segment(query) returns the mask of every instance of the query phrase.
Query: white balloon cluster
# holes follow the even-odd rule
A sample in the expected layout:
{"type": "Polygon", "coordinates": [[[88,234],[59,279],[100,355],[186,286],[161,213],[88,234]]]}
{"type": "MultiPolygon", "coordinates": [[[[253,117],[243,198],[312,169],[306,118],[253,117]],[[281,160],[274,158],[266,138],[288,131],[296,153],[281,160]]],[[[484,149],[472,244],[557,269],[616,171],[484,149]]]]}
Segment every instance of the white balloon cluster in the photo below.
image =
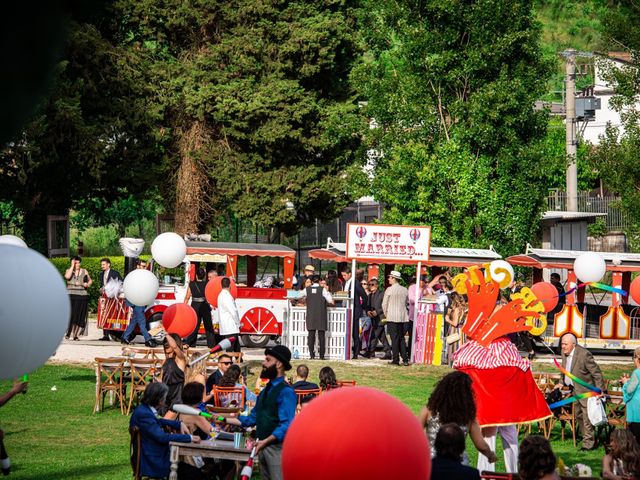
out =
{"type": "Polygon", "coordinates": [[[37,252],[26,247],[23,241],[17,242],[13,238],[10,244],[0,240],[0,326],[4,342],[0,352],[0,379],[14,379],[33,371],[45,363],[58,347],[68,326],[70,311],[70,303],[65,284],[60,274],[48,259],[37,252]]]}
{"type": "MultiPolygon", "coordinates": [[[[123,288],[125,296],[133,305],[144,306],[152,304],[156,297],[159,288],[159,284],[156,277],[152,272],[145,270],[133,270],[125,277],[123,288]]],[[[166,232],[156,237],[153,242],[151,247],[151,251],[154,261],[160,265],[167,268],[175,268],[183,262],[186,255],[186,244],[182,237],[172,232],[166,232]]]]}
{"type": "Polygon", "coordinates": [[[595,252],[585,252],[576,258],[574,262],[574,271],[578,279],[585,283],[598,282],[603,278],[606,271],[606,264],[604,258],[599,254],[595,252]]]}

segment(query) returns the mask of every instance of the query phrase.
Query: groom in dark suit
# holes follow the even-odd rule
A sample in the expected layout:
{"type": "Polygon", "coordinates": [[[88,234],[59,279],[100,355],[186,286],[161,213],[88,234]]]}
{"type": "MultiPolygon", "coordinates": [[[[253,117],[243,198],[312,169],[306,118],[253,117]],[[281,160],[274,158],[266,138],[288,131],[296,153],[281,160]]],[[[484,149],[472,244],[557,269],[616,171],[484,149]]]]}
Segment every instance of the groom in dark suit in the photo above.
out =
{"type": "MultiPolygon", "coordinates": [[[[562,366],[572,374],[585,382],[604,390],[605,388],[603,376],[600,368],[595,361],[591,352],[577,344],[577,339],[572,333],[566,333],[561,338],[562,362],[562,366]]],[[[583,436],[582,445],[582,450],[595,450],[595,442],[594,427],[590,422],[587,413],[587,398],[583,398],[575,402],[575,414],[577,422],[581,427],[583,436]]],[[[591,391],[586,388],[572,381],[566,374],[563,378],[564,385],[572,387],[574,394],[579,394],[591,391]]]]}

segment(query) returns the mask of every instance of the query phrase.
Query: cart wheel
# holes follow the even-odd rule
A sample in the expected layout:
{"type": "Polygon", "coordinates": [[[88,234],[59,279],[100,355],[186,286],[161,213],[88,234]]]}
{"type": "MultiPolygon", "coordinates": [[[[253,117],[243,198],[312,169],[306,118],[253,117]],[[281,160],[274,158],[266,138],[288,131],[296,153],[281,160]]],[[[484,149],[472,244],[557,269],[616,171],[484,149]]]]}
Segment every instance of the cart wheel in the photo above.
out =
{"type": "Polygon", "coordinates": [[[249,348],[261,348],[266,347],[270,339],[270,335],[242,335],[243,345],[249,348]]]}

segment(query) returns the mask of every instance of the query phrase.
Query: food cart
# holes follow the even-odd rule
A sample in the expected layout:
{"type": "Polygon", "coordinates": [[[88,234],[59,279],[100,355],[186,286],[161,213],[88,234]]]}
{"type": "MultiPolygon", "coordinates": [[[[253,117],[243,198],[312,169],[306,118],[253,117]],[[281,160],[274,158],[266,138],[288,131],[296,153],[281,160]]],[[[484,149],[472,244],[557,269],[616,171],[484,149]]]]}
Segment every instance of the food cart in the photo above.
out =
{"type": "MultiPolygon", "coordinates": [[[[564,333],[573,333],[578,339],[579,343],[588,348],[601,349],[613,349],[628,351],[640,346],[640,312],[638,306],[629,303],[629,297],[614,293],[608,293],[590,289],[587,297],[587,287],[580,287],[574,292],[566,295],[566,303],[559,312],[549,316],[544,339],[548,344],[556,343],[564,333]]],[[[578,281],[573,268],[575,259],[585,252],[579,251],[539,249],[527,246],[526,253],[509,257],[507,261],[513,265],[533,268],[533,284],[543,280],[543,269],[549,269],[560,274],[564,282],[566,291],[575,287],[578,281]]],[[[611,273],[611,285],[628,292],[631,282],[631,273],[640,271],[640,254],[598,252],[605,260],[607,272],[611,273]]]]}

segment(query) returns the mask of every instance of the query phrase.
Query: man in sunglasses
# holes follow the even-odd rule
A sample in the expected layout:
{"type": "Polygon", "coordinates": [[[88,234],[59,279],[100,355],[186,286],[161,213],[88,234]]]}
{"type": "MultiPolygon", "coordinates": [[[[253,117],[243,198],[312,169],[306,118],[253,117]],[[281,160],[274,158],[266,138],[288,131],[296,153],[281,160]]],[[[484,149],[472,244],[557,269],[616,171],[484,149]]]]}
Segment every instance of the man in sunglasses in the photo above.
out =
{"type": "Polygon", "coordinates": [[[218,385],[220,380],[226,371],[228,370],[232,363],[232,359],[229,355],[225,354],[221,354],[218,358],[218,369],[213,372],[208,378],[206,382],[206,389],[207,395],[211,392],[214,386],[218,385]]]}
{"type": "Polygon", "coordinates": [[[367,311],[367,315],[371,318],[372,328],[372,335],[368,351],[365,356],[368,358],[375,357],[375,351],[378,341],[382,343],[384,351],[384,355],[383,359],[392,360],[391,347],[387,338],[385,325],[382,322],[383,312],[382,305],[384,293],[379,287],[379,283],[377,278],[372,278],[368,283],[369,290],[367,311]]]}

